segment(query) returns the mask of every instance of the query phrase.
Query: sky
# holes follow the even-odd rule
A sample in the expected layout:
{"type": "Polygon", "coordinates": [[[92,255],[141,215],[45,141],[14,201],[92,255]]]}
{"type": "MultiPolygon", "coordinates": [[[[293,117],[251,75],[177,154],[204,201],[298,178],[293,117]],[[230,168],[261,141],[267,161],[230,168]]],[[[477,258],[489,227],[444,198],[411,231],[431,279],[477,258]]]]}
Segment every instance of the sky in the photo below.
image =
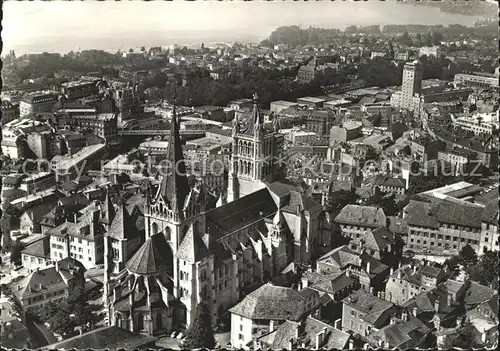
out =
{"type": "Polygon", "coordinates": [[[443,13],[436,9],[418,8],[387,2],[370,1],[364,2],[343,2],[337,1],[303,2],[281,1],[270,2],[256,1],[251,2],[233,1],[199,1],[189,2],[175,0],[171,2],[157,1],[148,2],[140,1],[117,2],[113,1],[98,2],[94,1],[3,1],[4,16],[2,37],[4,41],[4,50],[13,49],[20,52],[47,51],[67,51],[86,48],[113,49],[135,47],[141,45],[168,45],[180,40],[193,41],[207,41],[260,40],[266,37],[277,27],[283,25],[296,25],[335,28],[343,28],[348,25],[387,24],[444,24],[455,23],[472,24],[476,20],[469,17],[443,13]]]}

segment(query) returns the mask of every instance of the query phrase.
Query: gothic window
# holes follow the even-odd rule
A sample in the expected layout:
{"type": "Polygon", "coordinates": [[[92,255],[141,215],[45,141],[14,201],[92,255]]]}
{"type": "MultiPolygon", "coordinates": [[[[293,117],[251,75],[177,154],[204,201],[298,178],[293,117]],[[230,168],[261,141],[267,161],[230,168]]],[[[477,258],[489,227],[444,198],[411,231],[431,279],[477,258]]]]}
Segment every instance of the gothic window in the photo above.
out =
{"type": "Polygon", "coordinates": [[[137,330],[140,331],[144,329],[144,317],[142,313],[139,313],[137,316],[137,330]]]}
{"type": "Polygon", "coordinates": [[[160,313],[159,312],[156,316],[156,328],[158,329],[162,329],[162,314],[160,313]]]}
{"type": "Polygon", "coordinates": [[[152,235],[156,235],[158,232],[158,225],[157,223],[153,223],[152,226],[152,235]]]}

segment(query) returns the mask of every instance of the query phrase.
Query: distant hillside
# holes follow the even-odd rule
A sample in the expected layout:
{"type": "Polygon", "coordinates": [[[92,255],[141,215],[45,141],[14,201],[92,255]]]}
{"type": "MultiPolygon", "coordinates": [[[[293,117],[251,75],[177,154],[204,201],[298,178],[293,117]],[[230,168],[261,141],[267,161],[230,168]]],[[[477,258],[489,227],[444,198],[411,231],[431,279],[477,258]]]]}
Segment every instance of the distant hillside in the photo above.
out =
{"type": "Polygon", "coordinates": [[[397,3],[406,5],[427,6],[440,8],[439,9],[444,12],[453,13],[464,15],[494,16],[498,16],[498,5],[496,1],[492,0],[488,1],[484,0],[438,0],[440,1],[432,0],[424,0],[414,1],[408,0],[410,1],[402,1],[397,3]]]}

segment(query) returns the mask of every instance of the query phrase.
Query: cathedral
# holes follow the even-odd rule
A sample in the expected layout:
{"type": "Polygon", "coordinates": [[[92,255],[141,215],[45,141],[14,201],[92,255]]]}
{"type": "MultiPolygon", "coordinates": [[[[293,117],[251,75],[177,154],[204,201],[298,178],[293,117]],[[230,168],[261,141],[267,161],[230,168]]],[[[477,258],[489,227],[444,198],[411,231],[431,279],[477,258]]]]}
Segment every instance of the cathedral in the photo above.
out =
{"type": "Polygon", "coordinates": [[[231,157],[228,190],[228,201],[213,209],[206,208],[207,191],[202,184],[189,187],[179,134],[179,124],[174,109],[167,156],[170,168],[165,174],[155,194],[148,187],[144,212],[144,243],[126,262],[123,269],[113,276],[110,268],[111,258],[109,240],[105,239],[105,284],[104,303],[107,308],[109,323],[134,331],[152,335],[159,335],[187,327],[193,321],[198,303],[203,301],[208,304],[212,317],[212,323],[216,324],[222,314],[237,303],[247,294],[278,275],[291,262],[310,263],[312,253],[329,241],[328,220],[321,206],[305,195],[297,185],[287,182],[283,177],[283,168],[280,162],[283,138],[276,130],[265,130],[256,95],[254,97],[253,110],[247,122],[235,119],[233,127],[233,151],[231,157]]]}

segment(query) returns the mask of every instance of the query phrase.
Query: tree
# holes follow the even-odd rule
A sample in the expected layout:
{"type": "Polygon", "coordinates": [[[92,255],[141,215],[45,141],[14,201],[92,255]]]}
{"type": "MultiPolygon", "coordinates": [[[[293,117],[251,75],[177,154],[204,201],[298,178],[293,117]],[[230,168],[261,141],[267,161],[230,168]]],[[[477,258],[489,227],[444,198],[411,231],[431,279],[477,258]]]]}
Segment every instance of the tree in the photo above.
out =
{"type": "Polygon", "coordinates": [[[467,245],[463,247],[459,253],[459,256],[461,260],[463,266],[466,268],[473,265],[477,264],[478,260],[478,259],[477,255],[475,251],[470,245],[467,245]]]}
{"type": "Polygon", "coordinates": [[[183,348],[191,349],[200,348],[205,348],[212,349],[216,345],[211,323],[211,318],[208,306],[205,302],[201,302],[197,307],[196,316],[193,322],[190,326],[186,334],[186,338],[183,345],[183,348]]]}
{"type": "Polygon", "coordinates": [[[336,214],[344,207],[349,204],[355,204],[359,197],[354,190],[339,190],[331,193],[329,203],[329,209],[332,214],[336,214]]]}
{"type": "Polygon", "coordinates": [[[24,245],[18,240],[16,240],[12,245],[10,258],[10,262],[17,266],[21,266],[21,253],[24,248],[24,245]]]}
{"type": "Polygon", "coordinates": [[[476,265],[470,267],[466,270],[471,280],[476,281],[483,285],[490,285],[499,274],[499,260],[498,253],[490,251],[486,251],[481,257],[479,261],[476,265]]]}

